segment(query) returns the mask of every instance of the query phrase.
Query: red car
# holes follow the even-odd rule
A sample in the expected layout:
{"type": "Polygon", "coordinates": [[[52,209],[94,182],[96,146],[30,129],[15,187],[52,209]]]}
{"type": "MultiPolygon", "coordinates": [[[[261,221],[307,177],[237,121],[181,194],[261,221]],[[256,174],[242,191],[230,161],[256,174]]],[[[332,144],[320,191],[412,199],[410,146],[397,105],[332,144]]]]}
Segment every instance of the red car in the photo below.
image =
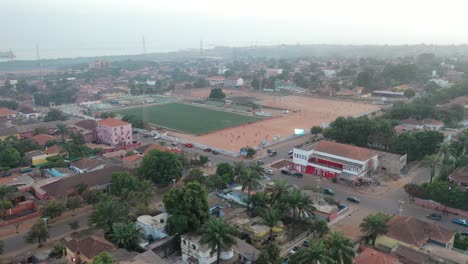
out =
{"type": "Polygon", "coordinates": [[[183,145],[188,148],[192,148],[193,146],[194,145],[190,143],[187,143],[183,145]]]}

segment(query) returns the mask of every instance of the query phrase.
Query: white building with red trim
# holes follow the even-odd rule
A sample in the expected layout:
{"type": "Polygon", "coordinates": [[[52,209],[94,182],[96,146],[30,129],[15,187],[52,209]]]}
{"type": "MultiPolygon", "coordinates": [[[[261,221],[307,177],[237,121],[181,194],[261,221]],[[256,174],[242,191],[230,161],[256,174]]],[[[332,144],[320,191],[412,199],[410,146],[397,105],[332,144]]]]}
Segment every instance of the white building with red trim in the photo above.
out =
{"type": "Polygon", "coordinates": [[[362,180],[362,178],[377,170],[379,166],[379,153],[370,149],[329,141],[321,140],[315,148],[310,150],[295,148],[293,150],[293,160],[290,166],[290,169],[304,173],[311,174],[315,174],[323,177],[330,178],[339,177],[354,182],[362,180]]]}

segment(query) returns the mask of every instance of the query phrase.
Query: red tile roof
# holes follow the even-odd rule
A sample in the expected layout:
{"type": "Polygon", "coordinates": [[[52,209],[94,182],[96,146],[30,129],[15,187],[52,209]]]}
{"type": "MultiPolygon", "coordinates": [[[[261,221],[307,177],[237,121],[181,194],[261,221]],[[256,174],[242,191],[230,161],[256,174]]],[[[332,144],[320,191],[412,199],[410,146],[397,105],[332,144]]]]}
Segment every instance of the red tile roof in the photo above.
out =
{"type": "Polygon", "coordinates": [[[60,153],[63,149],[62,147],[57,145],[53,145],[53,146],[47,148],[46,151],[47,154],[56,154],[60,153]]]}
{"type": "Polygon", "coordinates": [[[455,183],[468,184],[468,166],[464,166],[455,170],[452,174],[449,175],[449,179],[455,182],[455,183]]]}
{"type": "Polygon", "coordinates": [[[149,145],[143,153],[145,155],[150,151],[156,149],[164,152],[165,151],[171,151],[167,148],[156,144],[152,144],[150,145],[149,145]]]}
{"type": "Polygon", "coordinates": [[[6,108],[0,108],[0,116],[4,116],[15,115],[16,113],[16,112],[10,109],[6,108]]]}
{"type": "Polygon", "coordinates": [[[49,141],[54,141],[58,140],[54,137],[49,135],[43,134],[39,134],[32,137],[32,140],[36,141],[39,145],[43,146],[49,141]]]}
{"type": "Polygon", "coordinates": [[[98,121],[99,124],[110,127],[117,127],[122,126],[129,125],[129,123],[118,119],[112,118],[108,118],[98,121]]]}
{"type": "Polygon", "coordinates": [[[396,215],[388,221],[388,231],[385,235],[389,237],[415,246],[420,247],[424,245],[429,241],[429,236],[431,240],[440,242],[448,244],[455,236],[455,232],[449,230],[436,224],[431,223],[420,220],[413,217],[409,217],[396,215]]]}
{"type": "Polygon", "coordinates": [[[393,264],[397,263],[397,259],[392,256],[387,254],[368,247],[364,247],[364,248],[354,259],[353,263],[358,264],[393,264]]]}
{"type": "Polygon", "coordinates": [[[79,240],[75,240],[75,239],[65,242],[65,246],[70,250],[75,253],[80,252],[81,255],[83,255],[89,259],[93,259],[96,256],[103,252],[107,252],[111,251],[116,250],[115,246],[103,238],[96,236],[90,236],[79,240]]]}
{"type": "Polygon", "coordinates": [[[333,155],[351,159],[362,161],[366,161],[373,157],[377,155],[377,153],[371,149],[363,148],[345,144],[330,141],[323,140],[318,143],[318,146],[313,150],[333,155]]]}
{"type": "Polygon", "coordinates": [[[136,154],[122,158],[122,161],[133,162],[134,162],[139,159],[143,157],[139,154],[136,154]]]}

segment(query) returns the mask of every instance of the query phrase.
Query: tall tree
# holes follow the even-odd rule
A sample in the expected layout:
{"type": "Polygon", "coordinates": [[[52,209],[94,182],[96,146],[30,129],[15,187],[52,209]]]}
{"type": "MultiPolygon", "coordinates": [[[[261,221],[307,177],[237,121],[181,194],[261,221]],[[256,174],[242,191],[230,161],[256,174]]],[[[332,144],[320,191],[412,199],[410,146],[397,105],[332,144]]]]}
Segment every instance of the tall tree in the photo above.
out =
{"type": "Polygon", "coordinates": [[[259,258],[256,263],[259,264],[279,264],[280,256],[281,251],[279,247],[274,243],[269,243],[263,250],[259,257],[259,258]]]}
{"type": "Polygon", "coordinates": [[[440,158],[438,154],[431,154],[433,155],[429,155],[425,156],[422,162],[423,165],[430,168],[430,179],[429,183],[432,183],[436,168],[440,163],[440,158]]]}
{"type": "Polygon", "coordinates": [[[208,245],[212,252],[216,251],[217,255],[217,263],[219,264],[221,260],[220,258],[221,252],[231,249],[236,243],[235,236],[237,233],[236,229],[225,222],[220,218],[211,218],[204,226],[201,233],[200,243],[203,244],[208,245]]]}
{"type": "Polygon", "coordinates": [[[330,254],[324,244],[324,240],[319,240],[317,241],[311,241],[309,248],[306,248],[293,255],[291,258],[291,263],[298,264],[332,264],[336,263],[334,259],[330,256],[330,254]]]}
{"type": "Polygon", "coordinates": [[[262,175],[265,171],[265,170],[259,163],[255,162],[251,162],[248,167],[248,169],[249,169],[255,172],[260,175],[262,175]]]}
{"type": "Polygon", "coordinates": [[[54,109],[56,108],[52,109],[51,109],[44,118],[44,122],[57,121],[63,121],[67,120],[67,116],[61,111],[58,109],[54,109]]]}
{"type": "Polygon", "coordinates": [[[330,252],[332,258],[337,261],[338,264],[353,264],[353,258],[355,255],[352,242],[346,237],[342,233],[336,232],[332,232],[325,238],[325,245],[330,252]]]}
{"type": "Polygon", "coordinates": [[[285,200],[286,196],[287,198],[291,187],[287,182],[286,180],[281,179],[278,179],[274,180],[273,186],[272,184],[270,204],[271,205],[277,204],[285,200]]]}
{"type": "Polygon", "coordinates": [[[61,215],[62,215],[65,210],[65,206],[63,203],[63,202],[56,200],[50,200],[43,206],[42,211],[42,216],[51,218],[55,218],[61,215]]]}
{"type": "Polygon", "coordinates": [[[445,165],[450,157],[454,155],[456,151],[456,149],[449,143],[444,142],[440,144],[438,148],[438,152],[442,154],[443,160],[442,158],[442,163],[445,165]]]}
{"type": "Polygon", "coordinates": [[[329,228],[327,222],[326,222],[322,220],[315,220],[310,226],[311,229],[314,235],[314,237],[318,238],[322,238],[324,236],[329,232],[329,228]]]}
{"type": "Polygon", "coordinates": [[[12,147],[4,147],[0,152],[0,167],[4,167],[11,168],[15,167],[19,165],[21,161],[21,156],[19,151],[12,147]]]}
{"type": "Polygon", "coordinates": [[[104,229],[105,232],[111,234],[113,230],[114,223],[125,221],[127,217],[127,213],[123,205],[117,201],[114,200],[108,197],[106,197],[98,203],[93,206],[93,211],[89,217],[88,220],[89,225],[100,228],[104,229]]]}
{"type": "Polygon", "coordinates": [[[105,252],[100,253],[100,254],[93,258],[93,260],[91,264],[110,264],[114,263],[112,256],[109,253],[105,252]]]}
{"type": "Polygon", "coordinates": [[[388,227],[387,223],[390,218],[389,216],[381,213],[376,213],[378,214],[372,214],[367,216],[360,225],[360,228],[362,232],[366,234],[369,239],[371,240],[372,244],[374,244],[377,237],[377,236],[382,235],[386,233],[388,229],[388,227]]]}
{"type": "MultiPolygon", "coordinates": [[[[243,191],[247,190],[248,196],[248,201],[252,200],[251,199],[251,192],[258,189],[260,185],[259,181],[261,180],[260,175],[255,171],[251,169],[247,169],[243,175],[242,173],[240,180],[242,188],[242,192],[243,191]]],[[[250,209],[250,204],[247,204],[247,208],[250,209]]]]}
{"type": "Polygon", "coordinates": [[[241,161],[237,161],[233,163],[233,173],[237,181],[240,179],[240,175],[243,174],[243,173],[245,169],[245,163],[241,161]]]}
{"type": "Polygon", "coordinates": [[[152,180],[155,184],[166,184],[172,182],[173,179],[179,179],[182,175],[183,166],[179,159],[175,154],[168,151],[151,150],[143,159],[142,165],[139,170],[139,174],[144,178],[152,180]]]}
{"type": "Polygon", "coordinates": [[[278,226],[280,220],[284,217],[284,213],[281,209],[277,208],[264,208],[264,209],[260,211],[260,216],[263,220],[259,223],[261,224],[270,227],[269,241],[274,241],[273,232],[273,227],[278,226]]]}
{"type": "Polygon", "coordinates": [[[15,190],[13,187],[6,185],[0,185],[0,216],[2,216],[6,210],[12,208],[13,205],[10,200],[9,197],[11,193],[15,192],[15,190]]]}
{"type": "Polygon", "coordinates": [[[28,243],[38,243],[39,247],[42,247],[43,243],[48,240],[46,239],[49,237],[48,230],[46,223],[41,219],[40,219],[33,225],[31,229],[27,234],[24,240],[28,243]]]}
{"type": "Polygon", "coordinates": [[[65,143],[65,135],[67,135],[69,131],[68,132],[68,128],[66,124],[60,123],[56,125],[57,131],[58,134],[62,136],[61,137],[62,143],[65,143]]]}
{"type": "Polygon", "coordinates": [[[139,237],[140,232],[140,228],[138,228],[134,222],[128,222],[124,223],[114,223],[112,232],[110,235],[111,241],[113,241],[118,247],[127,249],[128,250],[135,250],[138,246],[139,237]]]}
{"type": "Polygon", "coordinates": [[[302,216],[303,215],[308,214],[313,215],[313,211],[315,211],[315,208],[311,200],[308,196],[303,194],[300,190],[294,189],[289,193],[289,194],[287,198],[286,199],[286,203],[289,207],[292,212],[293,217],[292,232],[292,236],[295,237],[295,227],[297,223],[297,222],[302,216]]]}
{"type": "Polygon", "coordinates": [[[82,203],[82,202],[81,198],[77,196],[73,196],[73,197],[68,198],[66,202],[66,207],[70,210],[72,210],[72,215],[75,215],[75,210],[80,207],[81,207],[82,203]]]}
{"type": "Polygon", "coordinates": [[[201,227],[209,218],[209,208],[207,199],[208,193],[198,182],[190,182],[182,188],[173,188],[167,193],[164,196],[163,202],[167,211],[170,215],[167,222],[167,229],[170,234],[183,233],[190,231],[194,231],[201,227]]]}

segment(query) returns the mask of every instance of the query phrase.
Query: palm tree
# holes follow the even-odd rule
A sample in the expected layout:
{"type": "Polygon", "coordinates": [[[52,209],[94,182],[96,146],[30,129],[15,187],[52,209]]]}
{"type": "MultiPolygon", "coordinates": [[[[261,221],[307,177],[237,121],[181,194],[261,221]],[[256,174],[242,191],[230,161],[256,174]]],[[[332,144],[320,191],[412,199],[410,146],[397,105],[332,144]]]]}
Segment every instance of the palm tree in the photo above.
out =
{"type": "Polygon", "coordinates": [[[220,256],[222,251],[228,250],[232,248],[236,243],[235,236],[237,232],[235,228],[224,222],[224,220],[219,218],[211,218],[209,222],[208,222],[203,226],[201,234],[200,243],[203,244],[208,245],[212,251],[217,251],[217,263],[220,264],[220,256]]]}
{"type": "Polygon", "coordinates": [[[126,223],[115,223],[113,226],[113,230],[110,235],[111,241],[113,241],[118,247],[127,249],[128,250],[132,250],[137,248],[139,237],[140,232],[140,228],[136,226],[134,222],[128,222],[126,223]]]}
{"type": "Polygon", "coordinates": [[[273,241],[274,240],[273,235],[273,227],[277,226],[279,221],[284,217],[284,212],[277,208],[264,208],[264,209],[260,211],[260,216],[263,220],[259,222],[259,224],[264,225],[270,227],[269,241],[273,241]]]}
{"type": "Polygon", "coordinates": [[[249,165],[248,169],[250,169],[256,172],[260,175],[264,173],[265,171],[265,170],[261,165],[256,162],[251,162],[249,165]]]}
{"type": "Polygon", "coordinates": [[[332,258],[338,262],[338,264],[353,264],[353,258],[355,255],[352,242],[340,232],[331,232],[327,237],[324,242],[330,253],[332,258]]]}
{"type": "Polygon", "coordinates": [[[450,157],[455,155],[456,150],[451,144],[444,142],[445,143],[441,143],[438,148],[438,152],[443,155],[442,163],[445,165],[450,157]]]}
{"type": "Polygon", "coordinates": [[[259,184],[260,179],[261,179],[259,174],[257,172],[250,169],[246,169],[245,174],[242,174],[240,179],[242,188],[242,192],[243,191],[247,190],[248,194],[248,202],[247,206],[249,210],[250,207],[251,195],[251,191],[256,190],[260,187],[260,182],[259,184]]]}
{"type": "Polygon", "coordinates": [[[270,205],[273,205],[282,201],[288,196],[289,191],[291,187],[287,182],[286,180],[275,180],[272,189],[270,201],[270,205]]]}
{"type": "Polygon", "coordinates": [[[465,130],[458,136],[457,141],[459,145],[462,149],[461,154],[460,156],[464,156],[468,149],[468,130],[465,130]]]}
{"type": "Polygon", "coordinates": [[[319,240],[317,241],[311,241],[309,248],[304,249],[293,255],[291,259],[291,263],[300,264],[332,264],[337,263],[330,255],[327,249],[324,244],[323,240],[319,240]]]}
{"type": "Polygon", "coordinates": [[[388,229],[387,223],[390,218],[390,216],[380,213],[376,213],[378,214],[372,214],[367,216],[360,225],[360,228],[363,233],[366,233],[367,237],[372,240],[372,244],[374,244],[377,237],[377,236],[382,235],[386,233],[388,229]]]}
{"type": "Polygon", "coordinates": [[[61,135],[62,141],[63,144],[65,141],[64,137],[68,132],[68,126],[67,128],[66,124],[64,124],[60,123],[56,125],[57,129],[57,133],[61,135]]]}
{"type": "Polygon", "coordinates": [[[126,210],[122,204],[108,197],[93,206],[94,210],[89,217],[88,220],[89,225],[104,229],[106,233],[112,234],[114,223],[122,222],[122,221],[126,220],[127,214],[126,210]]]}
{"type": "Polygon", "coordinates": [[[297,221],[300,217],[306,213],[313,214],[313,212],[316,209],[313,205],[312,201],[309,196],[302,194],[301,190],[293,189],[289,194],[287,198],[286,199],[286,203],[292,211],[293,216],[292,233],[293,237],[295,237],[295,226],[297,221]]]}
{"type": "Polygon", "coordinates": [[[233,173],[235,177],[235,178],[238,182],[241,175],[242,175],[245,170],[245,163],[241,161],[238,161],[233,163],[233,173]]]}
{"type": "Polygon", "coordinates": [[[426,155],[422,161],[422,164],[425,166],[430,168],[430,183],[431,185],[434,175],[435,177],[435,171],[438,164],[439,166],[440,162],[440,158],[438,154],[434,154],[430,155],[426,155]]]}

